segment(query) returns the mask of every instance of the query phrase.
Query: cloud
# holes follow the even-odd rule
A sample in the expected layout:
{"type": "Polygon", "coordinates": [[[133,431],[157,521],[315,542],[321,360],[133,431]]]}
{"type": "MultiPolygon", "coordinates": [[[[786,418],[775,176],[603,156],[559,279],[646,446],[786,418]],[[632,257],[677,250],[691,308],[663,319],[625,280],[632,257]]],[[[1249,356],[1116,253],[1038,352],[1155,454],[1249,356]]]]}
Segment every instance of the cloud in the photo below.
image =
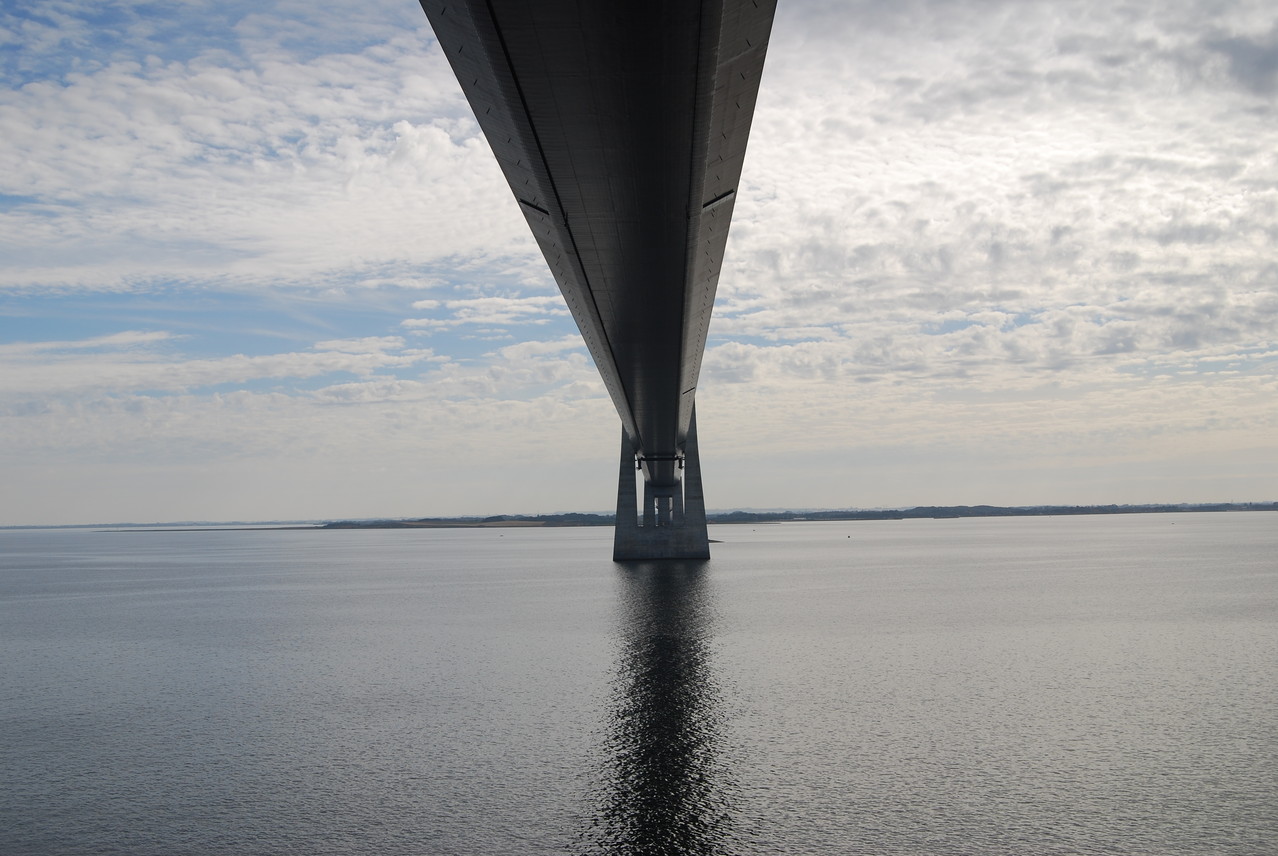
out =
{"type": "MultiPolygon", "coordinates": [[[[1276,31],[1271,4],[1244,0],[1221,3],[982,2],[801,0],[779,6],[697,397],[711,504],[881,505],[902,502],[1271,499],[1278,337],[1278,126],[1273,123],[1276,31]]],[[[365,508],[407,514],[601,508],[611,503],[617,418],[522,218],[424,20],[413,5],[376,2],[334,12],[285,4],[114,3],[94,8],[56,2],[0,13],[0,39],[24,47],[0,56],[0,310],[8,321],[0,353],[0,445],[7,476],[47,487],[46,519],[100,519],[114,482],[145,483],[165,499],[131,498],[141,518],[246,503],[231,474],[290,508],[365,508]],[[545,451],[570,445],[569,461],[545,451]]]]}
{"type": "Polygon", "coordinates": [[[574,351],[585,352],[585,344],[579,335],[575,334],[550,341],[529,341],[507,346],[498,350],[503,359],[511,361],[517,361],[574,351]]]}
{"type": "Polygon", "coordinates": [[[804,4],[779,11],[720,294],[705,371],[727,382],[765,377],[936,377],[952,383],[1015,385],[1042,373],[1084,383],[1179,353],[1187,360],[1238,344],[1263,345],[1278,333],[1272,302],[1277,287],[1267,248],[1275,228],[1278,176],[1264,140],[1277,143],[1271,122],[1247,100],[1221,101],[1226,81],[1212,77],[1200,33],[1213,27],[1260,34],[1256,4],[1233,4],[1223,12],[1179,4],[1132,19],[1123,7],[1081,4],[987,4],[978,16],[965,4],[911,3],[895,7],[804,4]],[[814,74],[806,59],[836,52],[828,77],[814,74]],[[937,334],[941,321],[962,326],[937,334]]]}
{"type": "Polygon", "coordinates": [[[1260,37],[1237,36],[1209,38],[1202,43],[1209,50],[1219,53],[1227,59],[1229,75],[1245,89],[1257,95],[1272,96],[1275,91],[1275,84],[1278,80],[1278,24],[1260,37]]]}
{"type": "Polygon", "coordinates": [[[356,339],[332,340],[317,342],[312,348],[321,351],[334,351],[351,354],[383,354],[389,350],[398,350],[403,348],[405,342],[401,337],[389,336],[367,337],[356,339]]]}
{"type": "Polygon", "coordinates": [[[487,297],[441,301],[435,300],[416,301],[412,307],[419,309],[444,309],[451,313],[451,318],[417,318],[404,320],[402,325],[419,333],[468,325],[487,327],[504,327],[510,325],[544,325],[554,320],[568,317],[568,311],[561,296],[505,297],[487,297]]]}
{"type": "Polygon", "coordinates": [[[38,355],[50,352],[129,348],[168,340],[173,338],[171,333],[160,331],[123,331],[123,332],[76,341],[56,341],[20,342],[0,344],[0,359],[12,359],[38,355]]]}
{"type": "Polygon", "coordinates": [[[335,374],[367,376],[383,370],[407,368],[435,357],[430,349],[404,349],[402,339],[388,338],[319,342],[313,352],[280,353],[256,356],[236,354],[210,359],[190,359],[135,346],[172,340],[168,333],[137,334],[132,332],[80,341],[14,345],[0,349],[0,394],[18,397],[34,396],[45,397],[73,394],[111,395],[129,391],[173,392],[272,379],[303,379],[335,374]],[[53,351],[62,352],[37,361],[30,357],[53,351]]]}
{"type": "MultiPolygon", "coordinates": [[[[30,201],[7,208],[0,245],[12,261],[0,276],[0,288],[132,288],[158,279],[247,281],[302,285],[340,270],[357,270],[370,261],[426,263],[454,256],[532,256],[536,250],[517,211],[504,204],[504,182],[423,22],[416,32],[382,28],[383,38],[363,53],[324,53],[299,61],[270,42],[242,42],[243,59],[228,65],[221,47],[164,62],[126,56],[56,78],[38,79],[0,93],[0,191],[30,201]]],[[[58,42],[43,50],[66,50],[58,42]]]]}

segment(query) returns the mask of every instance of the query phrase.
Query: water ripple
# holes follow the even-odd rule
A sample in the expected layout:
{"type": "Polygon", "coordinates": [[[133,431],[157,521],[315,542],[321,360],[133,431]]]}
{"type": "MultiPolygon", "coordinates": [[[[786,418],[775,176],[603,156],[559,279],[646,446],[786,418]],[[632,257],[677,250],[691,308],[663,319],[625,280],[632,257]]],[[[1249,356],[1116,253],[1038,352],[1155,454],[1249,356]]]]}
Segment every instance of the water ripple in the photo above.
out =
{"type": "Polygon", "coordinates": [[[719,853],[729,839],[736,790],[722,745],[721,681],[714,668],[712,640],[713,613],[705,562],[619,565],[623,589],[623,623],[604,751],[607,766],[596,798],[597,816],[583,837],[587,854],[706,854],[719,853]]]}

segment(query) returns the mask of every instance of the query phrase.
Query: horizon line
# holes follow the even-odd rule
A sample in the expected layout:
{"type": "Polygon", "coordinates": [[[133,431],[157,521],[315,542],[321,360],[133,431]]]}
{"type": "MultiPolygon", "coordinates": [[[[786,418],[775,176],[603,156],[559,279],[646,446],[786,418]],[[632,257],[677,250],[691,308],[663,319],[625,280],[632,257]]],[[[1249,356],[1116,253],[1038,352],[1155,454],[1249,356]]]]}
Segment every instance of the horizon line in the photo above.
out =
{"type": "MultiPolygon", "coordinates": [[[[1079,504],[1041,503],[1014,505],[968,504],[950,505],[913,505],[833,508],[828,507],[740,508],[706,510],[709,518],[737,514],[776,515],[825,514],[874,514],[923,510],[945,511],[986,509],[995,510],[1075,509],[1208,510],[1278,510],[1278,500],[1178,502],[1083,503],[1079,504]]],[[[483,514],[467,514],[450,516],[356,517],[334,517],[255,520],[201,520],[95,523],[0,524],[0,531],[28,529],[129,528],[150,527],[278,527],[282,526],[315,527],[334,524],[404,523],[418,521],[480,521],[497,519],[534,520],[571,516],[613,517],[611,511],[560,511],[555,512],[483,514]]]]}

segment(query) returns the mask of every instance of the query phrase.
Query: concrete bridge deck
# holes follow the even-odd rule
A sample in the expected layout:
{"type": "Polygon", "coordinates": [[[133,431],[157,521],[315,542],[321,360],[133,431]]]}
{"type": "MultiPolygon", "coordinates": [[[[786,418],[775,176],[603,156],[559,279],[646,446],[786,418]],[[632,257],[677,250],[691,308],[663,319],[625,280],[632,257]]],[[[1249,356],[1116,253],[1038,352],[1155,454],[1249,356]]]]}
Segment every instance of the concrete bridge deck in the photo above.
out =
{"type": "Polygon", "coordinates": [[[706,340],[776,1],[714,0],[628,4],[566,0],[422,0],[422,5],[576,321],[623,424],[622,461],[642,471],[645,487],[642,514],[624,546],[623,491],[619,490],[617,558],[708,556],[702,500],[684,501],[684,477],[696,452],[694,402],[706,340]]]}

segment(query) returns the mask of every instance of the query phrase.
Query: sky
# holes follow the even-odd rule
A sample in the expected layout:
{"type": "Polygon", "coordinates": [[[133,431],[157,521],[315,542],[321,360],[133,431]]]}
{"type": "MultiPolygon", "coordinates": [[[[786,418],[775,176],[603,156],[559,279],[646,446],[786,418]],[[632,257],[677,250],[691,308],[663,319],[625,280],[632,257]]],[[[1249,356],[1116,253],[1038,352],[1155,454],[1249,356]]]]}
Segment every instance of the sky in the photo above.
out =
{"type": "MultiPolygon", "coordinates": [[[[0,525],[317,519],[611,510],[621,425],[535,244],[415,0],[1,2],[0,21],[0,525]]],[[[1275,501],[1278,490],[1278,9],[1264,2],[782,1],[777,12],[698,392],[698,419],[708,506],[714,509],[1275,501]]]]}

